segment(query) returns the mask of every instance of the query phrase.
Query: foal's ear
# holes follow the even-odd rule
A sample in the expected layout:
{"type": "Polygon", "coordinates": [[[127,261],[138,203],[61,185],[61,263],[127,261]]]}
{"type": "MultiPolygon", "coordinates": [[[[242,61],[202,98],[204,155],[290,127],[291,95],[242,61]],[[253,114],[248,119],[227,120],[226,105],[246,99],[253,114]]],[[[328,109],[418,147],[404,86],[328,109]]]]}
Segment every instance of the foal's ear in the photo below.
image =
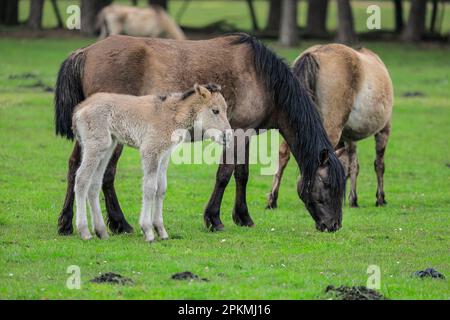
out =
{"type": "Polygon", "coordinates": [[[327,164],[329,159],[329,153],[327,149],[323,149],[320,153],[319,158],[319,166],[323,166],[327,164]]]}
{"type": "Polygon", "coordinates": [[[205,99],[209,99],[211,97],[211,93],[208,89],[201,85],[197,84],[195,84],[194,87],[195,92],[199,95],[205,99]]]}

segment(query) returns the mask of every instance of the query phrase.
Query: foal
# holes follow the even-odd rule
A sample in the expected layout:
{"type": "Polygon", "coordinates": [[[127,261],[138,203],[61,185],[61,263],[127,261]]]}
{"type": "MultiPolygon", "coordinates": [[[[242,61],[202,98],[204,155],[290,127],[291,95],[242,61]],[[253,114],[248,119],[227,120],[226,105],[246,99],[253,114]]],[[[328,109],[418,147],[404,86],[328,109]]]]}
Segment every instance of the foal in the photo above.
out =
{"type": "Polygon", "coordinates": [[[168,235],[163,225],[162,206],[167,185],[166,174],[171,151],[186,138],[187,129],[202,130],[204,136],[213,138],[217,142],[223,143],[229,136],[224,133],[231,127],[227,119],[227,105],[220,91],[220,86],[213,84],[202,86],[196,84],[193,89],[182,93],[176,93],[165,96],[135,96],[105,93],[98,93],[91,96],[76,107],[73,116],[72,125],[76,138],[82,147],[82,162],[77,172],[75,181],[76,213],[76,223],[82,239],[86,240],[92,238],[88,227],[86,211],[86,197],[89,201],[95,234],[102,239],[108,238],[100,207],[99,194],[105,169],[118,143],[128,145],[140,150],[144,174],[143,187],[143,203],[140,218],[140,225],[146,241],[151,242],[155,239],[153,227],[161,239],[167,239],[168,235]],[[182,136],[175,135],[182,131],[182,136]]]}

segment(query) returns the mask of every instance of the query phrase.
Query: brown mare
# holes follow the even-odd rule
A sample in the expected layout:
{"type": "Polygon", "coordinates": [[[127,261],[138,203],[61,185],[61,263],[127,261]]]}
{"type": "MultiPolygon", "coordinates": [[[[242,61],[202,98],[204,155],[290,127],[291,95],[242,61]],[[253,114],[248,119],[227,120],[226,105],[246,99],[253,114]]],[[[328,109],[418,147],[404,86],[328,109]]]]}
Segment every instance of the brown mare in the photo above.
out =
{"type": "MultiPolygon", "coordinates": [[[[298,185],[298,192],[316,223],[316,228],[322,231],[336,231],[341,227],[345,177],[343,168],[327,136],[318,113],[304,82],[310,61],[308,56],[299,60],[299,71],[305,77],[295,78],[286,64],[270,50],[254,38],[245,34],[234,34],[209,40],[195,41],[184,41],[113,36],[72,53],[61,66],[58,76],[55,100],[56,133],[72,140],[71,120],[74,106],[87,97],[97,92],[109,92],[136,95],[153,95],[184,91],[194,83],[204,83],[215,82],[222,86],[222,93],[228,105],[228,116],[232,128],[251,129],[279,129],[289,145],[302,173],[302,179],[298,185]]],[[[254,224],[248,212],[246,197],[246,187],[249,173],[248,162],[249,143],[245,141],[245,163],[226,163],[219,165],[214,190],[204,212],[205,225],[211,230],[222,230],[223,225],[220,219],[220,207],[225,189],[233,173],[236,181],[236,193],[233,217],[235,223],[242,226],[250,226],[254,224]]],[[[132,228],[125,219],[117,199],[113,183],[117,162],[122,151],[122,146],[117,146],[103,178],[103,188],[108,216],[108,225],[113,232],[131,232],[132,228]]],[[[74,178],[80,162],[80,146],[76,143],[69,161],[68,184],[65,203],[59,218],[59,234],[69,234],[73,232],[72,220],[73,216],[74,178]]]]}
{"type": "MultiPolygon", "coordinates": [[[[322,118],[325,129],[332,144],[338,149],[336,152],[343,164],[350,181],[349,206],[357,207],[356,179],[360,169],[356,153],[356,142],[360,140],[374,135],[376,143],[376,159],[374,165],[377,176],[378,185],[376,195],[376,206],[386,205],[383,183],[384,165],[384,155],[390,132],[393,101],[393,91],[391,79],[385,66],[376,54],[369,50],[364,48],[357,50],[338,44],[312,46],[297,58],[293,65],[292,71],[296,77],[304,77],[301,69],[302,59],[307,56],[314,60],[312,68],[308,70],[308,84],[322,118]]],[[[288,143],[284,142],[280,146],[278,171],[274,177],[272,189],[268,197],[267,208],[276,208],[279,189],[283,172],[289,160],[291,152],[288,143]]]]}

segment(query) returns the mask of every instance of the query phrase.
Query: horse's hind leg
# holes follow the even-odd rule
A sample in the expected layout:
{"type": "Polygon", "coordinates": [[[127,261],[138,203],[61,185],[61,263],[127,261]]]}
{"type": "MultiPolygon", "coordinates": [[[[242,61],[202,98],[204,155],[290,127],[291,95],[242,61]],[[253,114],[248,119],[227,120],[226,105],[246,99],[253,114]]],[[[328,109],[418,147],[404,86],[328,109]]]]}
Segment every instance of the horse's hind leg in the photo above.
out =
{"type": "Polygon", "coordinates": [[[277,208],[277,199],[282,177],[285,169],[290,159],[290,155],[291,151],[286,141],[283,141],[280,146],[279,153],[279,166],[273,180],[272,189],[268,197],[268,203],[265,209],[272,209],[277,208]]]}
{"type": "Polygon", "coordinates": [[[58,220],[58,233],[61,235],[69,235],[73,233],[73,221],[72,223],[73,215],[74,193],[74,189],[76,172],[80,164],[81,158],[81,148],[78,142],[76,142],[68,163],[67,184],[67,188],[65,200],[63,207],[58,220]]]}
{"type": "Polygon", "coordinates": [[[157,188],[154,207],[153,220],[153,226],[161,239],[165,240],[169,238],[169,236],[164,226],[163,219],[163,203],[165,196],[167,188],[167,169],[169,164],[170,156],[170,151],[162,158],[158,171],[158,175],[157,188]]]}
{"type": "Polygon", "coordinates": [[[76,222],[77,228],[83,240],[87,240],[92,237],[88,226],[86,208],[86,202],[89,188],[93,177],[100,163],[103,154],[98,154],[97,151],[86,146],[84,147],[82,162],[76,173],[75,184],[76,212],[76,222]]]}
{"type": "Polygon", "coordinates": [[[115,149],[113,154],[109,162],[104,175],[102,189],[104,194],[107,213],[108,218],[107,223],[110,229],[114,233],[129,233],[133,232],[133,228],[129,225],[125,218],[121,208],[115,191],[114,184],[114,180],[116,172],[116,167],[124,146],[119,144],[115,149]]]}
{"type": "Polygon", "coordinates": [[[382,206],[386,204],[384,189],[384,182],[383,177],[385,169],[384,160],[384,156],[389,137],[391,128],[390,121],[381,131],[376,134],[375,133],[376,151],[376,159],[374,163],[374,167],[377,175],[377,187],[376,198],[377,198],[376,202],[376,206],[382,206]]]}
{"type": "Polygon", "coordinates": [[[349,163],[349,168],[350,184],[349,203],[350,207],[358,207],[357,198],[357,177],[359,173],[359,164],[357,156],[357,148],[355,142],[349,142],[346,146],[346,150],[348,155],[349,163]]]}
{"type": "Polygon", "coordinates": [[[112,143],[110,148],[105,152],[92,178],[88,193],[88,198],[91,210],[92,219],[92,223],[95,232],[98,237],[102,239],[108,239],[108,235],[105,224],[103,218],[100,205],[99,194],[102,186],[102,182],[105,170],[107,165],[116,146],[116,143],[112,143]]]}

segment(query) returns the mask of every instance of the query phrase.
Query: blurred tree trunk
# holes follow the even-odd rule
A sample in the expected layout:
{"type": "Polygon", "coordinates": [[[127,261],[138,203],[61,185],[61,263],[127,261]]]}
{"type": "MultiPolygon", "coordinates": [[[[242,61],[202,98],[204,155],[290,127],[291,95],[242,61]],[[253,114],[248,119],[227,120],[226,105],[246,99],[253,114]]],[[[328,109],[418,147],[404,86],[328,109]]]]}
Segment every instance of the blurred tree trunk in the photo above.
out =
{"type": "Polygon", "coordinates": [[[282,3],[281,18],[281,22],[279,40],[280,44],[284,46],[295,46],[298,42],[297,17],[297,0],[283,0],[282,3]]]}
{"type": "Polygon", "coordinates": [[[432,11],[430,25],[430,33],[434,33],[435,32],[437,16],[438,8],[438,0],[432,0],[432,11]]]}
{"type": "Polygon", "coordinates": [[[395,29],[396,33],[400,33],[402,32],[404,27],[403,14],[403,5],[402,0],[394,0],[395,14],[395,29]]]}
{"type": "Polygon", "coordinates": [[[308,7],[307,26],[306,31],[308,35],[315,36],[322,36],[327,33],[326,26],[327,11],[328,5],[328,0],[308,0],[308,7]]]}
{"type": "Polygon", "coordinates": [[[132,2],[133,6],[137,6],[138,2],[138,0],[132,0],[132,2]]]}
{"type": "Polygon", "coordinates": [[[30,0],[30,8],[29,15],[27,23],[27,26],[33,30],[40,30],[42,27],[42,16],[43,12],[44,0],[30,0]]]}
{"type": "Polygon", "coordinates": [[[17,25],[19,24],[18,17],[18,0],[1,0],[0,3],[0,24],[7,25],[17,25]]]}
{"type": "Polygon", "coordinates": [[[91,36],[95,35],[97,30],[96,29],[96,17],[100,10],[107,5],[111,4],[112,0],[81,0],[81,32],[86,35],[91,36]]]}
{"type": "Polygon", "coordinates": [[[57,4],[57,0],[51,0],[51,2],[57,21],[57,27],[59,28],[63,28],[63,23],[59,8],[57,4]]]}
{"type": "Polygon", "coordinates": [[[410,12],[407,24],[405,28],[402,36],[403,40],[409,42],[420,41],[425,31],[426,4],[426,0],[411,0],[411,5],[410,12]]]}
{"type": "Polygon", "coordinates": [[[280,28],[281,12],[281,0],[270,0],[269,11],[268,15],[267,24],[265,31],[270,34],[274,34],[278,35],[279,33],[280,28]]]}
{"type": "Polygon", "coordinates": [[[256,15],[253,3],[253,0],[246,0],[249,10],[251,18],[252,23],[252,27],[253,31],[258,31],[259,27],[258,26],[256,15]]]}
{"type": "Polygon", "coordinates": [[[341,43],[347,44],[351,44],[356,41],[356,34],[354,28],[354,20],[350,2],[349,0],[337,0],[338,8],[338,30],[337,41],[341,43]]]}
{"type": "Polygon", "coordinates": [[[167,11],[168,4],[168,0],[148,0],[148,4],[151,5],[158,5],[165,9],[167,11]]]}

